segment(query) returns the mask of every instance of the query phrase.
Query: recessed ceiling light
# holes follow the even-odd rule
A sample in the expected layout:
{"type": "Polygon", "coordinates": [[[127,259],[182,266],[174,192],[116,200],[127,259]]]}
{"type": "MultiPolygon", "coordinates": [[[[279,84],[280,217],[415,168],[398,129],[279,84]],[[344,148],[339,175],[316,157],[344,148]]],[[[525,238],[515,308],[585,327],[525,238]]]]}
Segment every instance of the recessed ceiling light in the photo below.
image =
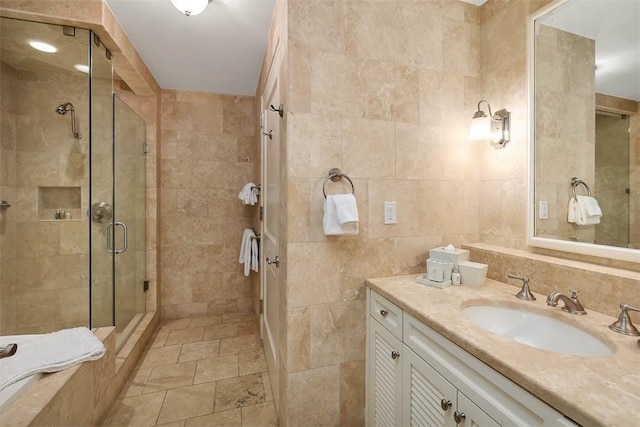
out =
{"type": "Polygon", "coordinates": [[[77,70],[84,73],[89,73],[89,69],[90,70],[88,65],[80,64],[75,64],[74,67],[77,70]]]}
{"type": "Polygon", "coordinates": [[[57,48],[53,45],[38,41],[30,41],[29,44],[31,47],[37,50],[48,53],[53,53],[57,52],[57,48]]]}

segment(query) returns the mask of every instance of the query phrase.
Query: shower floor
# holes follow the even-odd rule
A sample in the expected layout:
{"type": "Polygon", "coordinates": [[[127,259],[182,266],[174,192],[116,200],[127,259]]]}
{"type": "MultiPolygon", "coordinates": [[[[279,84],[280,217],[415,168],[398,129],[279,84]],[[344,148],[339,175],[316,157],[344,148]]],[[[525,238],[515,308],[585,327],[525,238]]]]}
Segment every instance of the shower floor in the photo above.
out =
{"type": "Polygon", "coordinates": [[[277,426],[278,424],[264,352],[258,333],[256,321],[251,314],[227,314],[175,320],[164,322],[156,332],[143,356],[105,419],[104,426],[147,426],[164,425],[174,427],[214,426],[277,426]]]}

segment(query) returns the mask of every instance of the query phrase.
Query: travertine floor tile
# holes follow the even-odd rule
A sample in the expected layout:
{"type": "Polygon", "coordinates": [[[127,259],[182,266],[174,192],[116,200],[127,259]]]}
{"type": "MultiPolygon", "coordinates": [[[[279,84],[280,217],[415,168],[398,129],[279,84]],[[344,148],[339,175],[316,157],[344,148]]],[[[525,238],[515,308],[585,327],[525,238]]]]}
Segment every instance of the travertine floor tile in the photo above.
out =
{"type": "Polygon", "coordinates": [[[183,344],[178,361],[179,363],[183,362],[216,357],[219,355],[220,340],[211,340],[209,341],[205,341],[183,344]]]}
{"type": "Polygon", "coordinates": [[[155,347],[163,347],[169,334],[170,330],[166,329],[159,329],[154,335],[150,341],[151,342],[150,347],[154,348],[155,347]]]}
{"type": "Polygon", "coordinates": [[[267,370],[266,360],[265,358],[264,351],[260,350],[255,352],[240,353],[238,358],[239,366],[239,376],[243,376],[249,374],[260,373],[267,370]]]}
{"type": "Polygon", "coordinates": [[[215,412],[223,411],[234,408],[247,406],[265,402],[264,391],[262,381],[262,376],[259,374],[254,374],[241,377],[218,381],[217,384],[215,400],[215,412]]]}
{"type": "Polygon", "coordinates": [[[170,320],[163,322],[161,326],[161,330],[174,330],[188,328],[190,324],[191,320],[190,318],[183,318],[181,319],[176,319],[170,320]]]}
{"type": "Polygon", "coordinates": [[[213,325],[219,325],[222,321],[222,315],[209,315],[207,316],[197,317],[191,319],[190,327],[208,326],[213,325]]]}
{"type": "Polygon", "coordinates": [[[184,427],[185,425],[186,420],[179,420],[181,421],[177,421],[169,423],[164,424],[160,424],[157,426],[166,427],[184,427]]]}
{"type": "Polygon", "coordinates": [[[166,391],[166,396],[158,417],[158,424],[205,415],[213,413],[214,403],[214,399],[216,388],[216,382],[179,388],[166,391]]]}
{"type": "Polygon", "coordinates": [[[147,380],[150,374],[152,369],[148,368],[149,369],[139,369],[134,371],[131,376],[123,388],[119,396],[120,398],[127,397],[136,396],[142,394],[147,380]]]}
{"type": "Polygon", "coordinates": [[[225,323],[232,323],[249,321],[254,319],[253,315],[250,313],[232,313],[228,314],[223,314],[222,317],[222,322],[225,323]]]}
{"type": "Polygon", "coordinates": [[[242,414],[242,427],[278,427],[278,420],[274,402],[273,401],[241,408],[242,414]]]}
{"type": "Polygon", "coordinates": [[[227,427],[242,427],[241,414],[241,408],[215,413],[213,414],[186,420],[185,427],[210,427],[214,426],[227,427]]]}
{"type": "Polygon", "coordinates": [[[170,331],[169,335],[165,343],[166,346],[177,344],[181,344],[195,342],[203,340],[204,327],[197,327],[193,328],[189,328],[170,331]]]}
{"type": "Polygon", "coordinates": [[[224,356],[198,360],[194,383],[197,384],[231,378],[238,377],[238,355],[230,355],[228,356],[224,356]]]}
{"type": "Polygon", "coordinates": [[[195,360],[190,362],[169,365],[153,368],[146,382],[143,393],[155,392],[164,390],[192,385],[197,362],[195,360]]]}
{"type": "Polygon", "coordinates": [[[162,405],[165,396],[165,392],[160,392],[143,395],[123,398],[117,400],[107,416],[103,425],[106,426],[135,426],[139,427],[154,426],[162,405]]]}
{"type": "Polygon", "coordinates": [[[206,340],[212,340],[217,339],[237,336],[237,324],[234,323],[230,324],[225,324],[210,326],[205,327],[203,339],[206,340]]]}
{"type": "Polygon", "coordinates": [[[221,340],[220,351],[220,355],[229,354],[236,354],[242,352],[254,352],[262,349],[261,341],[257,335],[248,335],[240,337],[226,338],[221,340]]]}
{"type": "Polygon", "coordinates": [[[143,360],[140,366],[140,369],[146,369],[165,365],[174,364],[177,362],[181,348],[181,345],[172,345],[174,346],[169,346],[154,348],[150,348],[146,354],[142,356],[143,360]]]}
{"type": "Polygon", "coordinates": [[[242,322],[238,322],[237,325],[237,335],[240,336],[246,335],[257,334],[259,333],[258,329],[258,325],[256,321],[255,320],[251,320],[251,321],[242,322]]]}

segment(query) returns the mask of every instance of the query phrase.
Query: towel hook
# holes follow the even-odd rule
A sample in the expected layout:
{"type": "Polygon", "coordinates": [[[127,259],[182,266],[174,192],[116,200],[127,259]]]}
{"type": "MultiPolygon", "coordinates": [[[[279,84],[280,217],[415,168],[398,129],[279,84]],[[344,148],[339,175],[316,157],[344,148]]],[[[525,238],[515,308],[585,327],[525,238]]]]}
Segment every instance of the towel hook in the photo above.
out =
{"type": "Polygon", "coordinates": [[[274,112],[278,112],[279,115],[282,119],[284,112],[284,106],[283,104],[279,104],[279,108],[276,109],[271,103],[270,108],[270,110],[274,112]]]}
{"type": "Polygon", "coordinates": [[[330,179],[333,182],[338,182],[344,177],[350,183],[352,190],[352,194],[355,194],[355,190],[354,185],[351,179],[345,174],[343,174],[339,168],[331,168],[328,175],[323,182],[323,194],[325,198],[327,197],[326,190],[326,185],[330,179]]]}

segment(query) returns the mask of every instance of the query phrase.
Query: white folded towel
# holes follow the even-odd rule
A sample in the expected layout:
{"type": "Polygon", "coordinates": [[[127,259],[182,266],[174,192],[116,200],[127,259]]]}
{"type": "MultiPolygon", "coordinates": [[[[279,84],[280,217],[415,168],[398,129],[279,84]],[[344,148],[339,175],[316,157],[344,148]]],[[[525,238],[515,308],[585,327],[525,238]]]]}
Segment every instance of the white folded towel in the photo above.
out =
{"type": "Polygon", "coordinates": [[[252,238],[251,241],[251,268],[254,272],[258,272],[259,270],[258,249],[258,239],[256,238],[252,238]]]}
{"type": "Polygon", "coordinates": [[[602,215],[602,211],[596,199],[590,196],[580,196],[571,197],[568,204],[568,215],[567,219],[569,223],[574,223],[578,225],[594,225],[600,223],[600,218],[602,215]]]}
{"type": "Polygon", "coordinates": [[[15,356],[0,359],[0,390],[23,378],[39,373],[48,373],[57,372],[74,366],[86,361],[98,360],[106,353],[106,349],[101,341],[87,327],[79,327],[36,336],[31,340],[19,343],[15,356]]]}
{"type": "Polygon", "coordinates": [[[244,205],[255,205],[258,201],[259,190],[255,183],[249,182],[243,188],[239,193],[238,197],[244,205]]]}
{"type": "Polygon", "coordinates": [[[242,239],[239,257],[239,263],[244,264],[244,275],[248,276],[253,263],[253,252],[252,248],[255,244],[256,262],[254,271],[258,271],[257,268],[257,245],[255,232],[251,229],[245,228],[242,239]]]}
{"type": "Polygon", "coordinates": [[[329,195],[325,198],[324,205],[323,230],[325,235],[355,235],[359,233],[358,224],[358,215],[355,197],[351,194],[340,194],[336,195],[329,195]]]}

